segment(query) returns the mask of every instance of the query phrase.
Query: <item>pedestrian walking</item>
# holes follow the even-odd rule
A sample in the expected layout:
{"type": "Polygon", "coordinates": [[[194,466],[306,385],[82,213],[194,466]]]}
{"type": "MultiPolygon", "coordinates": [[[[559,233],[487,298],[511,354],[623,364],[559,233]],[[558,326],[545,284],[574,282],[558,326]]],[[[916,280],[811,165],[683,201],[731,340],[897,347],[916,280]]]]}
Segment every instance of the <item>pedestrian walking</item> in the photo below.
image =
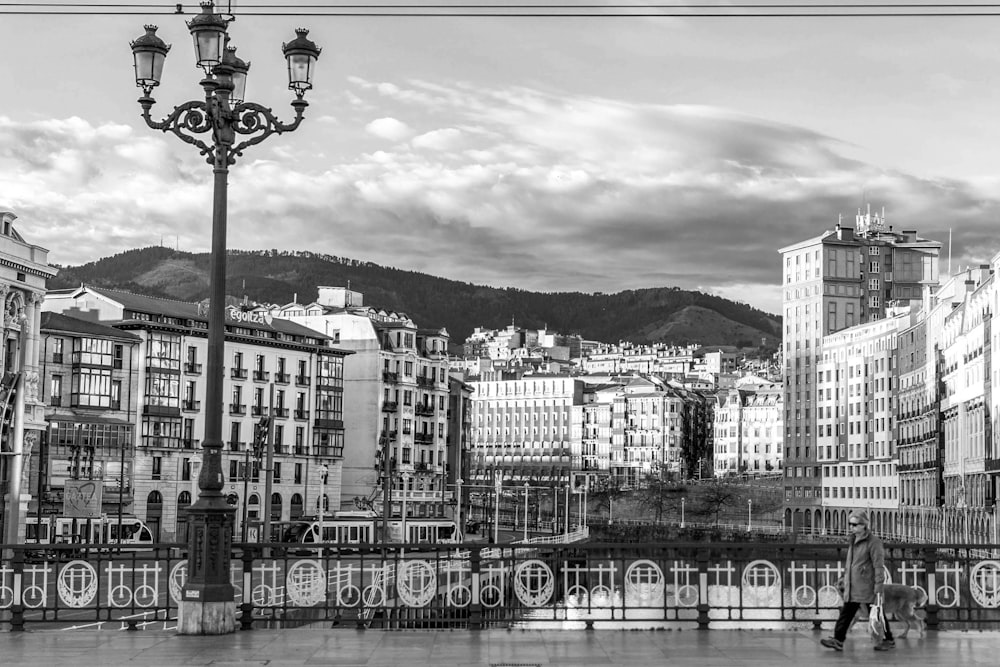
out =
{"type": "MultiPolygon", "coordinates": [[[[870,607],[877,601],[881,604],[885,579],[884,556],[884,547],[881,540],[871,532],[868,514],[863,510],[855,510],[849,516],[849,527],[851,534],[845,562],[845,573],[842,580],[841,590],[843,602],[834,632],[834,636],[821,639],[821,645],[841,652],[848,630],[862,603],[870,607]]],[[[874,647],[875,651],[887,651],[896,647],[888,622],[884,623],[884,635],[874,647]]]]}

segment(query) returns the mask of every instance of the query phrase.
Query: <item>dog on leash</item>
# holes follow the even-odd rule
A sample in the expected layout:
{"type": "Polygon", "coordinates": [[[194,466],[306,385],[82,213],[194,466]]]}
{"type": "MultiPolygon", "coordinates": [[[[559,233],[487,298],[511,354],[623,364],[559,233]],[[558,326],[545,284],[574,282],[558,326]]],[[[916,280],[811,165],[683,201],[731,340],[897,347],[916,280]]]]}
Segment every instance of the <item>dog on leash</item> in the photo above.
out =
{"type": "MultiPolygon", "coordinates": [[[[922,608],[927,602],[927,594],[919,588],[898,584],[885,584],[883,590],[883,616],[893,615],[897,621],[904,623],[905,627],[898,637],[905,638],[912,626],[916,628],[922,638],[925,634],[925,612],[922,608]]],[[[872,636],[880,640],[884,635],[885,628],[882,623],[883,619],[876,619],[869,624],[872,636]]]]}
{"type": "MultiPolygon", "coordinates": [[[[897,638],[905,638],[911,627],[916,627],[919,636],[923,637],[925,633],[925,621],[926,613],[922,607],[926,604],[927,596],[923,590],[911,586],[899,584],[885,584],[883,588],[883,618],[891,614],[906,626],[897,638]]],[[[883,637],[885,629],[882,619],[869,619],[868,623],[871,635],[877,641],[883,637]]],[[[865,604],[866,615],[870,617],[871,611],[870,605],[865,604]]],[[[852,620],[851,627],[861,618],[860,613],[852,620]]],[[[843,582],[838,582],[838,590],[843,595],[843,582]]]]}

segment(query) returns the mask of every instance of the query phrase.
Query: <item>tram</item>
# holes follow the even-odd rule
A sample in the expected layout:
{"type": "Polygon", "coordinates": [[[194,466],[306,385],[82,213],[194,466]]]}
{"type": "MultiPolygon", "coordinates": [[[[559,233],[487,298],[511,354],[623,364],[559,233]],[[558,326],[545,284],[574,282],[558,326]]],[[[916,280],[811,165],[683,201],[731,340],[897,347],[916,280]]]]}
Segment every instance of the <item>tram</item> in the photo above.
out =
{"type": "Polygon", "coordinates": [[[284,522],[276,530],[282,543],[315,544],[319,542],[338,545],[343,549],[350,549],[352,545],[366,545],[386,543],[434,544],[453,543],[457,541],[458,532],[455,522],[449,519],[421,518],[408,518],[405,522],[406,535],[404,540],[404,520],[397,518],[387,520],[383,531],[383,519],[373,513],[365,515],[361,512],[338,512],[332,517],[324,519],[321,540],[319,520],[315,517],[306,517],[299,520],[284,522]]]}
{"type": "Polygon", "coordinates": [[[90,519],[76,519],[69,517],[53,515],[47,517],[27,516],[25,544],[103,544],[141,546],[153,544],[152,533],[143,521],[134,516],[106,516],[90,519]]]}

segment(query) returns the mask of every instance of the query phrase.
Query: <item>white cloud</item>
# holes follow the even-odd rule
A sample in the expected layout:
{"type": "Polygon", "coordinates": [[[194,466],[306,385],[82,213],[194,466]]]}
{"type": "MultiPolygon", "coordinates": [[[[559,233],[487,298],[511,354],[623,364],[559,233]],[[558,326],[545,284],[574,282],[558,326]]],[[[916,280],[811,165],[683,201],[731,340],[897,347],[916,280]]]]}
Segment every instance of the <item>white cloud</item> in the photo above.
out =
{"type": "Polygon", "coordinates": [[[375,120],[369,123],[365,127],[366,131],[375,136],[394,141],[399,141],[407,138],[414,132],[404,123],[394,118],[388,117],[384,117],[375,120]]]}
{"type": "MultiPolygon", "coordinates": [[[[471,282],[546,291],[612,292],[643,287],[711,285],[714,292],[775,312],[780,299],[778,248],[833,227],[839,214],[851,215],[863,190],[875,206],[886,206],[891,223],[942,241],[955,228],[954,266],[980,262],[1000,248],[1000,211],[995,178],[965,181],[921,178],[844,157],[847,146],[821,133],[708,107],[631,104],[596,97],[562,96],[525,88],[480,90],[466,84],[407,82],[372,84],[356,78],[348,95],[357,97],[334,121],[311,124],[308,135],[288,135],[239,161],[230,185],[230,246],[244,248],[311,249],[471,282]],[[400,117],[434,129],[417,135],[400,117]],[[370,108],[384,115],[372,122],[370,108]]],[[[22,123],[0,117],[0,208],[13,210],[28,241],[52,249],[51,261],[71,265],[175,236],[182,250],[207,250],[212,180],[204,158],[172,137],[74,118],[22,123]]]]}

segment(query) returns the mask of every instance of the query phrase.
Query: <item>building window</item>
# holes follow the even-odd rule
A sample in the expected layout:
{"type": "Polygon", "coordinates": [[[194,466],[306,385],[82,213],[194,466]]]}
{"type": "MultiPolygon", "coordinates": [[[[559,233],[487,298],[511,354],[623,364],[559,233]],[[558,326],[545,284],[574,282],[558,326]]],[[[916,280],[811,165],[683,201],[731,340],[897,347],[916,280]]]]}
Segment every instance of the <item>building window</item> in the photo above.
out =
{"type": "Polygon", "coordinates": [[[299,463],[294,463],[294,477],[293,482],[296,484],[301,484],[303,477],[303,464],[299,463]]]}
{"type": "Polygon", "coordinates": [[[54,363],[63,363],[64,345],[64,339],[60,338],[52,338],[53,352],[53,357],[52,359],[54,363]]]}
{"type": "Polygon", "coordinates": [[[154,456],[152,459],[152,471],[151,476],[153,480],[160,480],[162,476],[162,457],[154,456]]]}
{"type": "Polygon", "coordinates": [[[73,371],[71,393],[71,402],[73,406],[90,407],[110,407],[111,399],[111,371],[106,369],[82,367],[73,371]]]}
{"type": "Polygon", "coordinates": [[[181,481],[191,481],[191,458],[183,458],[181,465],[181,481]]]}
{"type": "Polygon", "coordinates": [[[150,333],[147,345],[146,365],[150,368],[180,370],[180,337],[158,333],[150,333]]]}
{"type": "Polygon", "coordinates": [[[115,344],[113,348],[113,355],[112,364],[114,369],[122,369],[123,367],[124,346],[120,344],[115,344]]]}
{"type": "Polygon", "coordinates": [[[52,375],[50,381],[50,405],[55,406],[61,406],[62,402],[62,375],[52,375]]]}

